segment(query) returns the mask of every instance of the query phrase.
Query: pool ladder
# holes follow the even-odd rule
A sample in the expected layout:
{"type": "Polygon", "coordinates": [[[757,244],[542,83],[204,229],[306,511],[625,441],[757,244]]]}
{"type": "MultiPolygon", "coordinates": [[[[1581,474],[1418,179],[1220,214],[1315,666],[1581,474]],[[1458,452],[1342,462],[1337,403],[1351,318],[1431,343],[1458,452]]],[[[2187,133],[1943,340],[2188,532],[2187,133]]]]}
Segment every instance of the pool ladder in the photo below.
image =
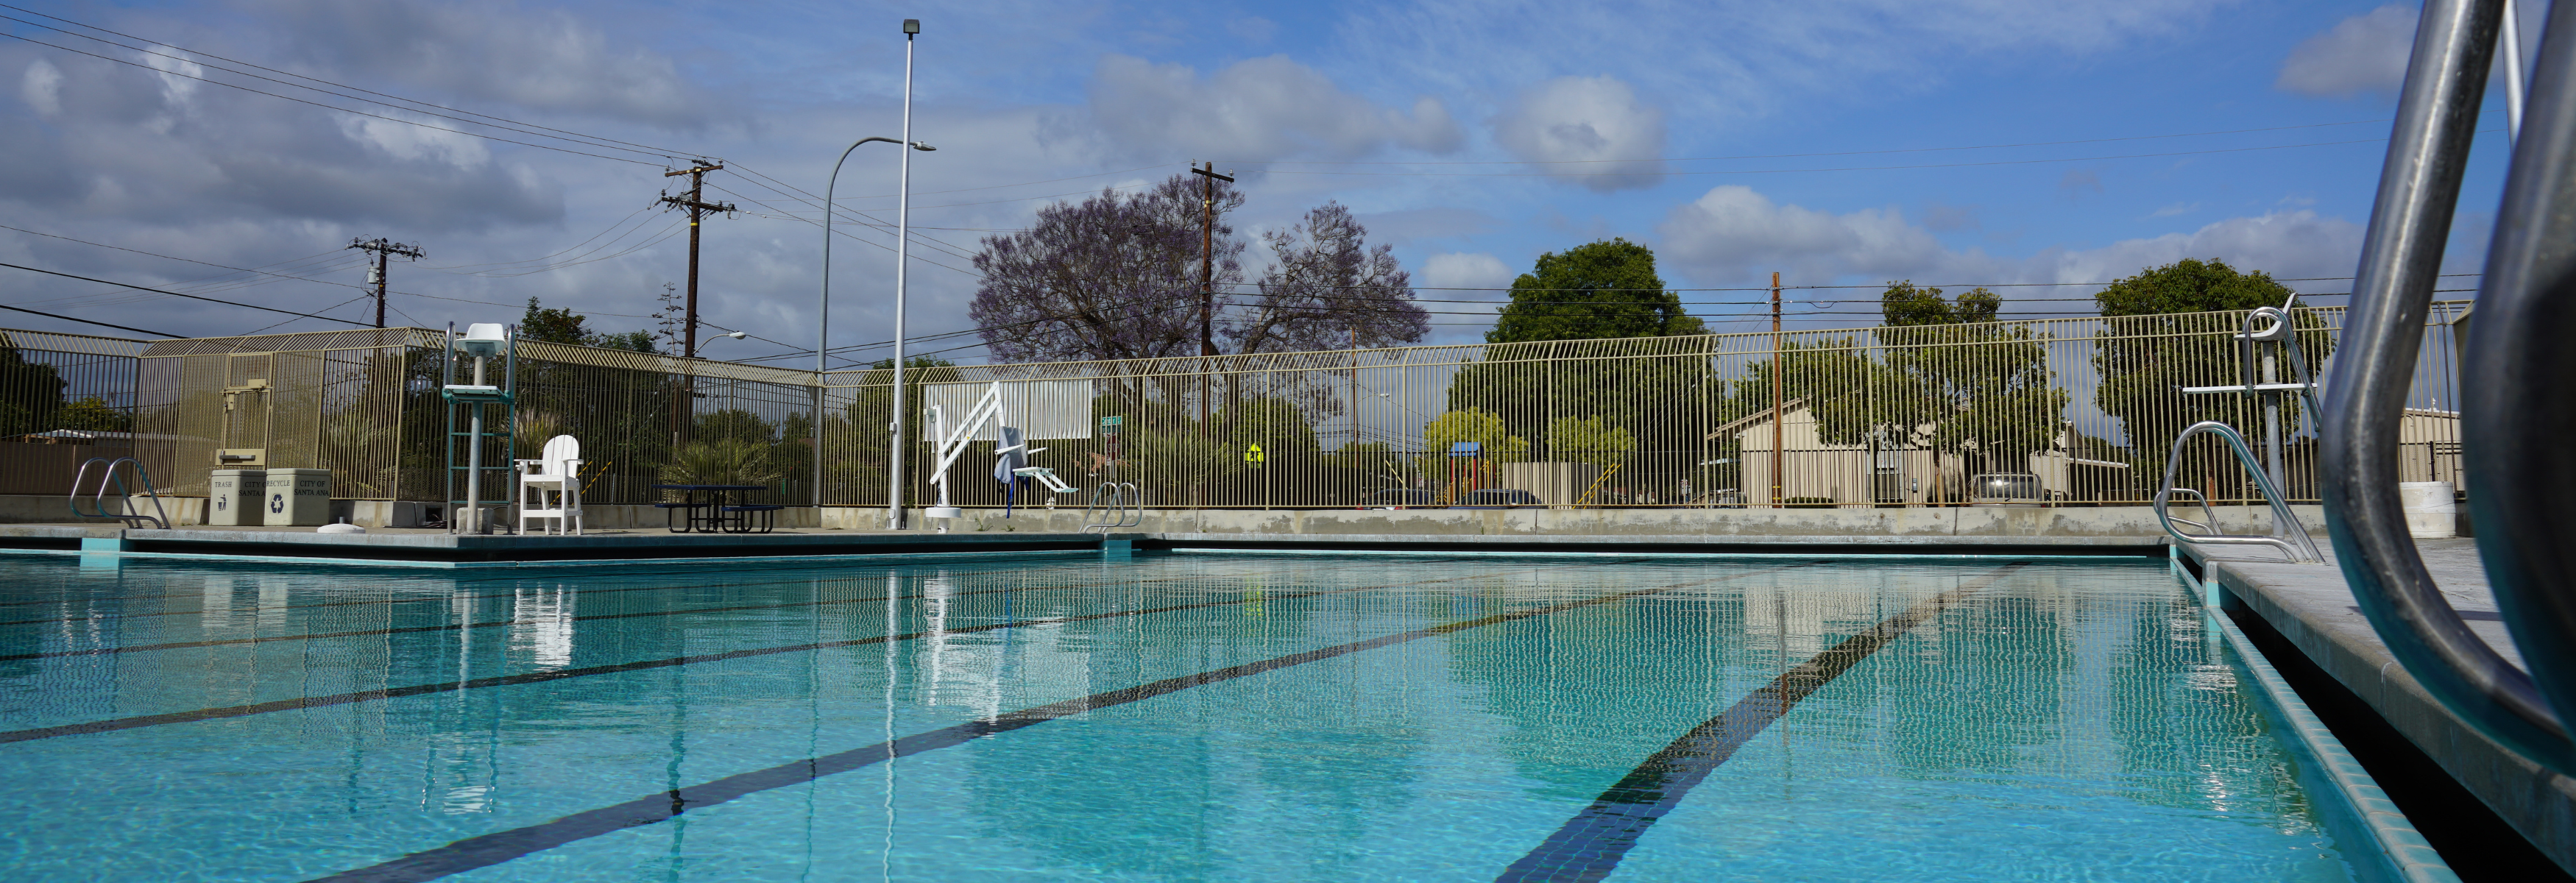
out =
{"type": "Polygon", "coordinates": [[[115,458],[96,457],[85,461],[76,475],[68,501],[75,516],[86,518],[117,518],[129,527],[138,528],[148,524],[160,529],[169,529],[166,511],[146,472],[134,457],[115,458]],[[110,514],[105,511],[104,497],[111,482],[115,484],[121,503],[120,510],[131,507],[131,496],[116,472],[118,465],[133,463],[133,469],[153,504],[155,514],[110,514]],[[92,466],[107,463],[93,500],[93,512],[82,512],[78,506],[83,484],[92,466]]]}
{"type": "Polygon", "coordinates": [[[1113,529],[1137,526],[1141,523],[1141,491],[1135,483],[1129,482],[1106,481],[1095,488],[1086,503],[1084,533],[1097,529],[1104,534],[1113,529]],[[1106,513],[1107,521],[1096,520],[1102,513],[1106,513]]]}
{"type": "Polygon", "coordinates": [[[2293,563],[2324,564],[2324,558],[2271,479],[2257,463],[2242,436],[2224,422],[2206,421],[2192,425],[2179,434],[2168,457],[2162,483],[2153,501],[2153,510],[2162,528],[2177,541],[2189,545],[2265,545],[2277,548],[2293,563]],[[2219,436],[2244,468],[2255,477],[2256,486],[2271,508],[2274,530],[2271,535],[2217,533],[2217,519],[2205,493],[2177,485],[2177,475],[2188,443],[2195,435],[2204,433],[2219,436]],[[2167,509],[2175,494],[2188,494],[2198,500],[2206,522],[2175,517],[2167,509]],[[2187,534],[2174,527],[2177,523],[2189,525],[2209,533],[2187,534]]]}

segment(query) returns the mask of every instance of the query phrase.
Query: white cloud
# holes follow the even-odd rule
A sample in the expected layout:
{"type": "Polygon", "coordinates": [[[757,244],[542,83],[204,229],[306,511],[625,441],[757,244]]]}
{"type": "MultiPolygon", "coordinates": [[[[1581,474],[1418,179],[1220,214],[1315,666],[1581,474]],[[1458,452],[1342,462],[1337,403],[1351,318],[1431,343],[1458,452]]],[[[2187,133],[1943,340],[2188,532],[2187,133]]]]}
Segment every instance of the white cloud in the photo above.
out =
{"type": "Polygon", "coordinates": [[[2172,233],[2150,238],[2124,240],[2099,248],[2080,250],[2052,249],[2019,261],[1996,261],[1977,254],[1959,256],[1984,261],[2022,281],[2081,282],[2103,281],[2135,274],[2138,270],[2187,258],[2220,259],[2244,271],[2261,270],[2286,278],[2347,276],[2354,271],[2361,247],[2363,227],[2353,222],[2302,210],[2220,220],[2188,233],[2172,233]]]}
{"type": "Polygon", "coordinates": [[[1660,227],[1667,259],[1685,267],[1701,282],[1739,281],[1769,270],[1784,270],[1794,278],[1817,279],[1853,274],[1892,275],[1937,262],[1947,253],[1930,232],[1907,222],[1896,208],[1870,209],[1839,215],[1775,202],[1746,186],[1726,185],[1711,189],[1699,199],[1675,208],[1660,227]]]}
{"type": "Polygon", "coordinates": [[[2101,282],[2187,257],[2224,260],[2241,269],[2266,271],[2280,277],[2327,277],[2349,275],[2359,254],[2362,227],[2304,209],[2217,221],[2190,232],[2127,240],[2092,249],[2051,248],[2025,258],[1995,257],[1979,249],[1956,251],[1946,248],[1924,227],[1907,222],[1896,209],[1867,209],[1841,214],[1776,203],[1751,189],[1730,184],[1713,189],[1696,201],[1675,208],[1660,227],[1663,258],[1700,285],[1748,281],[1770,270],[1782,270],[1790,279],[1818,283],[1850,278],[1996,282],[2101,282]]]}
{"type": "Polygon", "coordinates": [[[47,60],[39,59],[29,65],[22,79],[21,96],[25,102],[42,116],[51,117],[61,113],[61,88],[64,77],[61,71],[47,60]]]}
{"type": "Polygon", "coordinates": [[[2096,55],[2195,31],[2232,0],[1858,0],[1854,2],[1787,4],[1757,0],[1640,0],[1606,9],[1522,0],[1398,0],[1359,7],[1338,31],[1348,56],[1383,69],[1385,77],[1450,94],[1505,95],[1535,79],[1568,74],[1616,74],[1681,118],[1718,125],[1777,114],[1813,102],[1840,104],[1932,89],[1958,70],[1981,70],[2040,54],[2096,55]],[[1597,51],[1551,51],[1562,47],[1616,47],[1597,51]]]}
{"type": "Polygon", "coordinates": [[[491,1],[342,3],[329,0],[267,0],[259,5],[283,23],[289,51],[342,71],[361,71],[418,87],[436,88],[477,99],[502,101],[525,107],[578,112],[672,127],[687,127],[745,112],[742,102],[715,100],[683,77],[670,57],[637,47],[616,45],[603,30],[564,11],[535,11],[491,1]]]}
{"type": "Polygon", "coordinates": [[[1512,107],[1494,120],[1496,141],[1519,158],[1547,171],[1602,191],[1657,184],[1666,137],[1663,110],[1641,102],[1629,84],[1607,75],[1595,77],[1559,77],[1524,90],[1512,107]]]}
{"type": "Polygon", "coordinates": [[[2183,203],[2178,202],[2161,207],[2150,213],[2147,218],[2155,218],[2176,216],[2196,211],[2201,207],[2199,202],[2183,203]]]}
{"type": "Polygon", "coordinates": [[[2345,20],[2296,46],[2283,63],[2274,87],[2287,91],[2317,97],[2348,97],[2366,92],[2393,93],[2402,83],[2409,58],[2418,15],[2415,9],[2393,3],[2345,20]]]}
{"type": "Polygon", "coordinates": [[[1445,253],[1435,255],[1425,261],[1416,277],[1418,285],[1425,288],[1490,289],[1508,288],[1516,275],[1511,268],[1490,253],[1445,253]]]}
{"type": "Polygon", "coordinates": [[[451,130],[402,123],[387,118],[345,116],[337,119],[341,132],[352,140],[372,147],[398,159],[410,161],[429,160],[443,162],[461,169],[472,169],[490,160],[490,153],[482,140],[451,130]]]}
{"type": "Polygon", "coordinates": [[[1456,150],[1463,138],[1459,128],[1440,101],[1426,96],[1417,99],[1409,112],[1388,108],[1343,90],[1318,72],[1281,55],[1242,61],[1202,78],[1195,69],[1179,64],[1158,65],[1135,57],[1112,54],[1101,59],[1091,89],[1091,120],[1114,153],[1167,158],[1179,152],[1243,161],[1257,161],[1295,155],[1347,160],[1393,146],[1438,153],[1456,150]]]}

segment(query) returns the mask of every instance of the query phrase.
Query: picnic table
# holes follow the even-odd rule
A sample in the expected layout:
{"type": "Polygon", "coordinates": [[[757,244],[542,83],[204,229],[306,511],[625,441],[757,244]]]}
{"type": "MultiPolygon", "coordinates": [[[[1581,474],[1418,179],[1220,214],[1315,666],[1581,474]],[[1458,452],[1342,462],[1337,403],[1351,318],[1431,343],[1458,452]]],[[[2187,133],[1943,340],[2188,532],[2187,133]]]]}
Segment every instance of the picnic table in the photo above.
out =
{"type": "Polygon", "coordinates": [[[785,507],[779,505],[747,503],[742,496],[751,492],[771,490],[765,485],[657,484],[652,488],[683,491],[682,501],[655,503],[655,507],[666,509],[666,528],[671,532],[769,533],[774,527],[775,512],[785,507]],[[702,502],[701,493],[708,495],[702,502]]]}

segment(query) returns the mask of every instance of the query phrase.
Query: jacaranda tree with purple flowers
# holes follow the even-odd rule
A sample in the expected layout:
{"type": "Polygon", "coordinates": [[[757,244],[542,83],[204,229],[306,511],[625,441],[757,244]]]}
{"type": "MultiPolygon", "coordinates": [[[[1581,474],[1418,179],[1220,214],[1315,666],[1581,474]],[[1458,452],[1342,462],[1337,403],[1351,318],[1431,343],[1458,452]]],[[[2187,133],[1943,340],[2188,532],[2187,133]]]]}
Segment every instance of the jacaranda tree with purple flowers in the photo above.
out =
{"type": "MultiPolygon", "coordinates": [[[[1152,358],[1198,354],[1203,186],[1189,175],[1177,175],[1151,188],[1130,194],[1108,189],[1078,202],[1059,202],[1040,209],[1030,229],[986,238],[973,263],[983,278],[969,311],[997,363],[1152,358]]],[[[1234,289],[1243,277],[1240,257],[1244,247],[1226,217],[1244,198],[1224,181],[1216,182],[1214,279],[1219,293],[1234,289]]]]}

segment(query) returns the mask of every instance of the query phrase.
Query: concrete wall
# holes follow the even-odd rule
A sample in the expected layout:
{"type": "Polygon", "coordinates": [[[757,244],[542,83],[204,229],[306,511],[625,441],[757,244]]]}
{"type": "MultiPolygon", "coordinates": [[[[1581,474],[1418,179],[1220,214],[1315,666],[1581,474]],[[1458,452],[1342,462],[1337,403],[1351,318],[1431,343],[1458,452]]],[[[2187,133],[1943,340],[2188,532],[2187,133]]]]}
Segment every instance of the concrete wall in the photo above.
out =
{"type": "MultiPolygon", "coordinates": [[[[56,494],[34,495],[0,495],[0,523],[92,523],[119,525],[119,520],[106,518],[74,518],[67,495],[56,494]]],[[[161,509],[174,525],[203,524],[206,498],[162,496],[160,500],[161,509]]],[[[138,498],[140,512],[154,513],[153,503],[147,498],[138,498]]],[[[109,512],[122,511],[117,498],[111,497],[104,502],[109,512]]],[[[89,511],[95,497],[84,496],[80,504],[83,511],[89,511]]]]}
{"type": "MultiPolygon", "coordinates": [[[[1141,524],[1123,530],[1152,533],[1257,534],[1704,536],[1885,536],[1974,537],[2052,536],[2163,537],[2149,507],[2049,508],[1957,508],[1895,509],[1773,509],[1641,508],[1566,510],[1547,509],[1265,510],[1146,510],[1141,524]]],[[[1005,520],[999,510],[971,510],[951,528],[958,531],[1075,531],[1083,526],[1081,509],[1021,509],[1005,520]]],[[[2221,507],[2218,514],[2225,531],[2262,534],[2270,530],[2269,510],[2221,507]]],[[[2323,536],[2323,518],[2319,506],[2294,506],[2294,512],[2313,535],[2323,536]]],[[[882,509],[840,511],[866,514],[864,526],[873,529],[882,509]]],[[[916,526],[929,523],[915,514],[916,526]]]]}

